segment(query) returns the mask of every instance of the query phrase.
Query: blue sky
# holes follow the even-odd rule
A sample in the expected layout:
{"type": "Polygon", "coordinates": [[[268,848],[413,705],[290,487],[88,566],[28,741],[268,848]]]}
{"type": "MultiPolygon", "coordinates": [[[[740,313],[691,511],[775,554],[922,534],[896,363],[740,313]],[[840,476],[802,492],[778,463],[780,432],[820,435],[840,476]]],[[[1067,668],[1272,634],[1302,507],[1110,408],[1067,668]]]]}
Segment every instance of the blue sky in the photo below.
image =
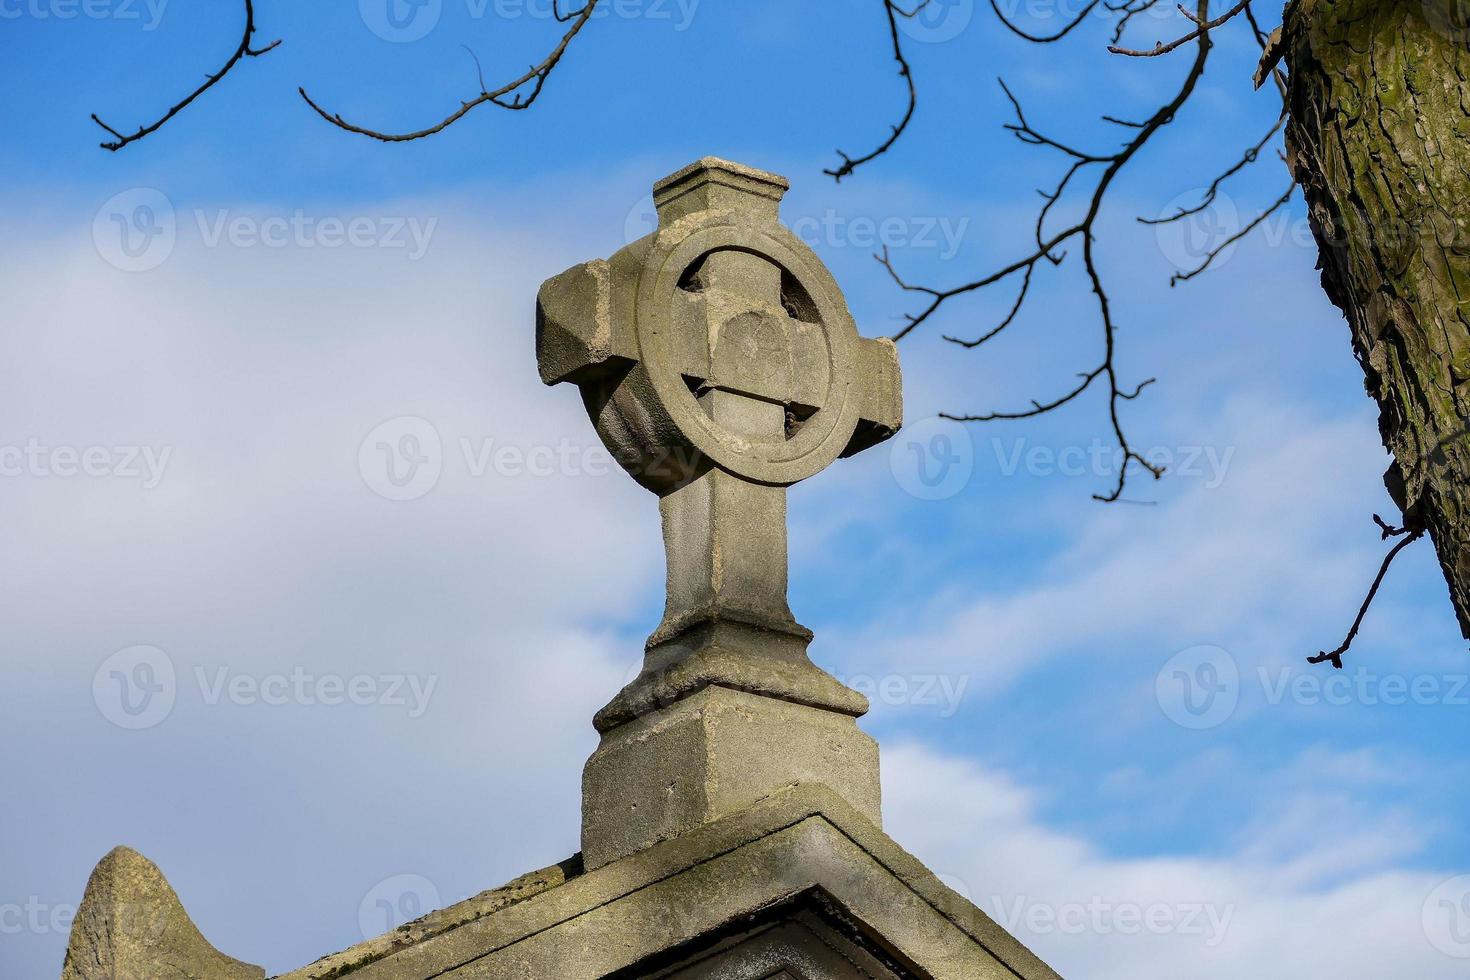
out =
{"type": "MultiPolygon", "coordinates": [[[[903,108],[879,4],[629,0],[587,27],[531,112],[481,109],[436,139],[387,147],[328,128],[295,95],[298,84],[348,117],[392,129],[432,122],[475,86],[470,44],[491,80],[522,70],[558,32],[539,2],[442,0],[413,41],[385,40],[376,3],[258,4],[261,41],[283,38],[151,138],[109,155],[88,115],[134,127],[219,64],[239,37],[233,4],[0,0],[5,238],[0,243],[0,523],[5,543],[0,731],[10,749],[0,811],[0,975],[55,976],[88,870],[113,844],[128,843],[158,861],[211,941],[280,973],[381,930],[379,900],[401,910],[459,899],[576,850],[579,767],[595,745],[589,717],[628,677],[661,606],[662,572],[654,500],[619,474],[485,464],[499,447],[596,459],[597,442],[571,391],[539,386],[530,341],[539,281],[646,231],[649,184],[700,155],[726,155],[791,177],[784,216],[832,267],[865,335],[890,333],[910,306],[870,256],[883,228],[906,275],[942,285],[1017,256],[1059,159],[1009,138],[1002,74],[1040,128],[1106,148],[1118,137],[1096,115],[1139,113],[1177,80],[1182,64],[1109,58],[1100,20],[1055,49],[1033,49],[1001,31],[988,7],[952,0],[908,44],[922,103],[899,147],[839,186],[821,174],[840,148],[865,151],[903,108]],[[390,500],[362,447],[376,431],[424,434],[438,438],[438,482],[412,500],[390,500]],[[166,715],[121,715],[109,679],[142,663],[173,670],[166,715]],[[121,252],[115,222],[144,202],[173,223],[168,247],[121,252]],[[298,675],[373,684],[364,705],[261,693],[298,675]],[[67,475],[66,450],[97,450],[93,475],[67,475]]],[[[1189,243],[1134,222],[1187,200],[1271,124],[1272,95],[1251,92],[1252,42],[1233,24],[1193,103],[1123,178],[1098,229],[1126,380],[1160,379],[1124,411],[1131,439],[1176,463],[1157,484],[1134,476],[1127,505],[1092,502],[1112,481],[1105,403],[1089,395],[1050,418],[963,428],[933,421],[936,412],[1010,408],[1059,391],[1099,356],[1099,328],[1075,259],[1040,277],[1019,322],[993,344],[965,353],[939,336],[975,334],[1006,312],[1010,289],[958,302],[903,345],[908,432],[792,491],[792,608],[818,634],[813,657],[877,697],[865,725],[883,741],[888,831],[1070,977],[1462,974],[1470,950],[1461,743],[1470,696],[1464,651],[1428,544],[1404,552],[1338,680],[1301,662],[1344,632],[1382,553],[1369,515],[1390,510],[1379,477],[1387,464],[1341,318],[1321,295],[1298,201],[1191,284],[1167,286],[1189,243]],[[915,467],[941,435],[963,462],[943,499],[927,499],[915,467]],[[1128,909],[1163,909],[1166,928],[1128,931],[1128,909]],[[1096,906],[1085,928],[1048,922],[1096,906]]],[[[1210,227],[1243,221],[1286,187],[1285,168],[1272,157],[1230,183],[1210,227]]],[[[1181,30],[1178,18],[1141,22],[1130,38],[1143,46],[1181,30]]],[[[1057,4],[1022,5],[1044,27],[1057,4]]]]}

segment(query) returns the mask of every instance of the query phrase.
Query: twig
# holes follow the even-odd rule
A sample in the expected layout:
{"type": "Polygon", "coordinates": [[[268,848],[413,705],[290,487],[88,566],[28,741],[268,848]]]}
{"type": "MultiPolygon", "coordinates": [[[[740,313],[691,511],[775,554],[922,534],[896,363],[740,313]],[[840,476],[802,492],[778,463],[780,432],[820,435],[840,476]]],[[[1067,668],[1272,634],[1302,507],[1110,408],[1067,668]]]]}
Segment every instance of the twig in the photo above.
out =
{"type": "Polygon", "coordinates": [[[1283,194],[1273,203],[1237,232],[1207,252],[1205,259],[1193,269],[1183,272],[1176,272],[1170,276],[1170,286],[1193,279],[1208,269],[1215,259],[1227,248],[1248,235],[1272,214],[1284,206],[1295,191],[1296,187],[1295,183],[1291,183],[1283,194]]]}
{"type": "MultiPolygon", "coordinates": [[[[1096,260],[1094,227],[1111,185],[1121,171],[1161,128],[1169,124],[1192,94],[1204,70],[1212,45],[1208,30],[1197,33],[1197,54],[1176,94],[1142,122],[1124,124],[1132,134],[1119,150],[1109,153],[1091,152],[1053,138],[1034,128],[1018,99],[1002,81],[1002,88],[1016,115],[1016,121],[1005,126],[1020,142],[1053,149],[1071,160],[1069,166],[1052,190],[1040,192],[1044,201],[1034,229],[1035,248],[1023,257],[987,275],[945,290],[911,283],[902,279],[886,250],[877,257],[901,289],[928,298],[917,313],[905,314],[906,324],[893,335],[895,340],[904,338],[930,319],[950,299],[985,288],[1020,272],[1022,280],[1017,299],[1002,323],[970,341],[950,340],[968,348],[977,347],[1014,323],[1031,287],[1036,267],[1044,261],[1057,266],[1067,255],[1058,249],[1074,239],[1081,239],[1082,261],[1094,294],[1103,329],[1104,353],[1097,366],[1078,374],[1079,381],[1062,394],[1046,401],[1032,399],[1029,409],[970,414],[947,413],[947,418],[978,422],[1032,418],[1058,409],[1078,399],[1095,384],[1107,383],[1109,420],[1124,457],[1118,480],[1109,493],[1093,495],[1098,501],[1115,502],[1122,498],[1130,468],[1135,462],[1157,480],[1164,470],[1138,453],[1129,441],[1122,423],[1119,403],[1134,400],[1155,380],[1150,378],[1128,389],[1120,385],[1116,368],[1116,329],[1111,302],[1096,260]],[[1072,181],[1083,170],[1095,167],[1102,169],[1082,219],[1053,234],[1046,227],[1047,218],[1072,181]]],[[[1207,23],[1208,0],[1199,0],[1199,22],[1207,23]]],[[[1136,5],[1122,9],[1147,9],[1136,5]]]]}
{"type": "Polygon", "coordinates": [[[1035,265],[1026,266],[1022,284],[1012,308],[1004,319],[996,326],[973,340],[967,341],[948,335],[943,336],[945,340],[966,348],[972,349],[985,343],[1001,332],[1014,321],[1028,294],[1035,265]]]}
{"type": "Polygon", "coordinates": [[[480,105],[491,103],[508,110],[524,110],[535,102],[549,76],[563,56],[572,40],[588,22],[599,0],[585,0],[582,9],[564,15],[557,6],[553,8],[556,20],[572,24],[544,61],[530,67],[524,74],[493,91],[486,90],[481,76],[479,95],[462,102],[459,108],[434,125],[408,133],[389,133],[368,128],[348,122],[339,114],[328,112],[309,96],[304,87],[298,89],[300,95],[324,120],[341,129],[385,142],[404,142],[420,139],[443,131],[480,105]],[[529,94],[519,91],[530,84],[529,94]]]}
{"type": "Polygon", "coordinates": [[[245,26],[241,40],[235,51],[221,69],[206,77],[205,82],[182,100],[171,107],[153,123],[142,126],[134,133],[125,135],[106,123],[95,113],[91,114],[91,119],[115,139],[98,144],[104,149],[114,152],[155,132],[223,78],[245,57],[258,57],[272,50],[281,44],[280,38],[261,48],[251,48],[251,41],[255,30],[253,0],[244,0],[245,26]]]}
{"type": "Polygon", "coordinates": [[[1090,0],[1073,18],[1055,33],[1048,35],[1034,35],[1023,30],[1010,20],[999,7],[997,0],[990,0],[991,8],[1004,27],[1018,36],[1033,43],[1053,43],[1066,37],[1097,7],[1101,0],[1090,0]]]}
{"type": "Polygon", "coordinates": [[[1178,8],[1183,15],[1197,25],[1196,29],[1169,43],[1159,42],[1153,49],[1143,50],[1125,48],[1111,44],[1108,49],[1111,53],[1131,57],[1157,57],[1170,53],[1190,41],[1205,35],[1240,14],[1248,8],[1252,0],[1240,0],[1237,4],[1219,17],[1210,21],[1204,20],[1202,16],[1197,16],[1190,13],[1180,4],[1178,8]]]}
{"type": "Polygon", "coordinates": [[[1403,537],[1386,554],[1376,575],[1343,642],[1331,652],[1323,651],[1316,655],[1307,658],[1307,662],[1314,665],[1330,661],[1335,669],[1343,669],[1342,656],[1350,647],[1357,635],[1364,619],[1393,561],[1401,551],[1424,535],[1424,528],[1391,527],[1379,515],[1373,514],[1373,520],[1381,528],[1383,540],[1399,536],[1403,537]]]}
{"type": "Polygon", "coordinates": [[[1109,11],[1123,14],[1115,24],[1110,43],[1117,44],[1134,17],[1142,15],[1152,9],[1161,0],[1123,0],[1118,3],[1109,2],[1105,4],[1109,11]]]}
{"type": "Polygon", "coordinates": [[[824,169],[824,173],[838,182],[855,172],[857,168],[888,152],[900,138],[912,119],[917,107],[917,90],[910,66],[904,51],[898,24],[898,17],[912,18],[928,6],[930,0],[922,0],[911,10],[905,10],[899,7],[896,0],[883,0],[890,31],[893,54],[898,66],[899,74],[907,86],[907,106],[901,120],[895,125],[891,125],[890,135],[872,151],[855,159],[840,149],[835,151],[842,161],[836,168],[824,169]]]}
{"type": "Polygon", "coordinates": [[[1171,215],[1153,219],[1141,217],[1137,219],[1141,224],[1154,225],[1170,223],[1203,211],[1211,205],[1217,197],[1221,186],[1225,181],[1257,160],[1260,152],[1268,141],[1280,131],[1288,116],[1283,112],[1268,131],[1258,142],[1247,149],[1240,160],[1215,178],[1211,183],[1199,203],[1189,208],[1181,208],[1171,215]]]}

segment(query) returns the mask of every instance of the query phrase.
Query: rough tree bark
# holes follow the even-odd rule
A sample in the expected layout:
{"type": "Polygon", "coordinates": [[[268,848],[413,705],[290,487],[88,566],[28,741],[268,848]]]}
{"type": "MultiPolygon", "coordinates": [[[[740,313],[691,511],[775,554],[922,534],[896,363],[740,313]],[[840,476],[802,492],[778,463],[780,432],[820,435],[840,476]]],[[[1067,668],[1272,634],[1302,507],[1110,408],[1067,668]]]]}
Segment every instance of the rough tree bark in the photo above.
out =
{"type": "Polygon", "coordinates": [[[1463,634],[1470,639],[1470,308],[1470,30],[1464,0],[1292,0],[1283,24],[1289,77],[1288,161],[1307,201],[1312,227],[1320,248],[1323,285],[1332,301],[1344,311],[1369,394],[1378,402],[1381,438],[1395,460],[1384,478],[1410,529],[1426,528],[1434,542],[1463,634]]]}

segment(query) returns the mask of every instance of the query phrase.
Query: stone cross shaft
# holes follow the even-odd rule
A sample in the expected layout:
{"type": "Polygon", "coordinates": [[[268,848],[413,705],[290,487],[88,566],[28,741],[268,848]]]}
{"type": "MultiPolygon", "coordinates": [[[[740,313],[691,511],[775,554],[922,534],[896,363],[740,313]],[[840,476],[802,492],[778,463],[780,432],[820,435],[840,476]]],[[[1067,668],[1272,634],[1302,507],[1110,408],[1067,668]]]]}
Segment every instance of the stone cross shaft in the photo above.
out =
{"type": "Polygon", "coordinates": [[[537,303],[537,355],[543,382],[576,384],[600,438],[632,477],[659,496],[667,558],[667,600],[663,621],[647,641],[642,670],[593,720],[603,739],[584,772],[583,847],[590,868],[692,827],[793,783],[820,781],[878,821],[877,745],[854,725],[868,702],[811,663],[806,650],[812,634],[794,620],[787,602],[786,488],[892,435],[902,422],[897,354],[891,341],[860,338],[835,280],[814,253],[779,222],[778,205],[788,186],[783,177],[708,157],[655,184],[658,230],[611,255],[576,266],[542,284],[537,303]]]}
{"type": "MultiPolygon", "coordinates": [[[[700,262],[688,287],[676,295],[675,336],[682,346],[679,370],[700,406],[718,428],[736,437],[770,445],[778,444],[825,402],[826,350],[817,326],[789,316],[782,304],[780,268],[752,253],[727,250],[711,253],[700,262]]],[[[663,636],[701,619],[742,615],[780,630],[796,626],[787,603],[786,488],[735,476],[715,466],[661,497],[669,577],[663,636]]]]}
{"type": "Polygon", "coordinates": [[[902,420],[897,356],[891,341],[860,339],[835,281],[810,249],[779,223],[778,206],[788,184],[783,177],[708,157],[655,184],[659,229],[605,260],[593,260],[546,281],[538,298],[537,347],[543,381],[576,383],[599,434],[630,475],[660,496],[667,555],[668,595],[664,621],[649,640],[646,672],[597,718],[603,731],[711,682],[855,713],[863,711],[862,700],[808,664],[804,649],[811,635],[794,620],[787,604],[786,487],[893,434],[902,420]]]}

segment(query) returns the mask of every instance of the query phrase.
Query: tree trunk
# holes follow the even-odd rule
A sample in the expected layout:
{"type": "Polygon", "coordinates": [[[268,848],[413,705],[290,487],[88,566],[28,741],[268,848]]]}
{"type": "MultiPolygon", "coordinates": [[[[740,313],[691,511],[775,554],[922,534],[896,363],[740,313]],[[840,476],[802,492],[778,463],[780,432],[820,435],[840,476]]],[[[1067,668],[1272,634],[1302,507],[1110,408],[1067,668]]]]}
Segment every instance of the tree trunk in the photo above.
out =
{"type": "Polygon", "coordinates": [[[1294,0],[1287,8],[1284,31],[1289,78],[1288,162],[1307,200],[1325,291],[1346,316],[1369,394],[1378,402],[1381,437],[1395,460],[1384,479],[1409,528],[1426,528],[1435,545],[1462,632],[1470,639],[1470,300],[1470,21],[1465,0],[1294,0]]]}

